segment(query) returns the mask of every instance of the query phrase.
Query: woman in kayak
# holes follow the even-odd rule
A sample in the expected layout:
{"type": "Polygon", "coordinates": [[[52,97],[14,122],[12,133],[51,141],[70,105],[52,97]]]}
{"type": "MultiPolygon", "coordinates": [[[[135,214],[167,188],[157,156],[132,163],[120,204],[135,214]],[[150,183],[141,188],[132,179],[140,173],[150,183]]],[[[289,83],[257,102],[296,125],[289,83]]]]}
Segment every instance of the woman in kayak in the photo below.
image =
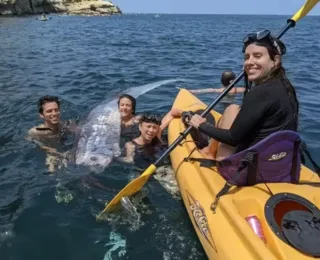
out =
{"type": "MultiPolygon", "coordinates": [[[[245,96],[241,108],[237,105],[231,105],[224,111],[223,116],[216,127],[205,122],[205,119],[198,115],[194,115],[189,122],[190,125],[217,141],[220,142],[216,156],[210,153],[210,156],[220,160],[234,153],[248,148],[273,133],[282,130],[290,130],[297,131],[299,106],[295,90],[286,75],[285,70],[282,65],[281,57],[286,51],[285,45],[279,40],[272,36],[268,30],[264,30],[254,34],[250,34],[245,37],[243,49],[244,55],[244,68],[249,86],[253,84],[253,88],[245,96]]],[[[212,143],[202,151],[204,155],[208,155],[214,146],[214,142],[210,142],[212,143]]]]}
{"type": "Polygon", "coordinates": [[[172,108],[162,119],[158,115],[152,114],[144,114],[140,119],[139,124],[140,136],[125,144],[125,157],[120,158],[122,161],[131,163],[133,162],[140,168],[144,168],[150,165],[149,164],[154,162],[158,155],[162,153],[165,148],[164,143],[161,137],[164,130],[169,124],[173,118],[181,116],[183,110],[172,108]]]}
{"type": "MultiPolygon", "coordinates": [[[[221,81],[222,87],[220,88],[214,88],[198,89],[190,90],[188,91],[195,94],[206,93],[222,93],[225,89],[227,87],[233,82],[236,77],[236,75],[231,71],[224,71],[221,76],[221,81]]],[[[228,95],[234,95],[239,93],[243,93],[245,92],[245,88],[243,87],[233,87],[228,93],[228,95]]]]}

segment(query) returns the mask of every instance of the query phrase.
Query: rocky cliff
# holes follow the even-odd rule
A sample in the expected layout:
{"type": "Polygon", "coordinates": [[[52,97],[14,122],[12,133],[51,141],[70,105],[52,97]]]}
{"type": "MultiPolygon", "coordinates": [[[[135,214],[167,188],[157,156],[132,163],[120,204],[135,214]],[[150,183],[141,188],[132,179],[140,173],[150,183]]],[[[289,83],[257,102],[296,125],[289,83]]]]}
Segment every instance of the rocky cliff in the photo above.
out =
{"type": "Polygon", "coordinates": [[[0,0],[0,15],[21,15],[30,14],[53,13],[60,13],[80,15],[104,15],[121,14],[121,11],[119,7],[110,2],[101,0],[36,0],[0,0]]]}

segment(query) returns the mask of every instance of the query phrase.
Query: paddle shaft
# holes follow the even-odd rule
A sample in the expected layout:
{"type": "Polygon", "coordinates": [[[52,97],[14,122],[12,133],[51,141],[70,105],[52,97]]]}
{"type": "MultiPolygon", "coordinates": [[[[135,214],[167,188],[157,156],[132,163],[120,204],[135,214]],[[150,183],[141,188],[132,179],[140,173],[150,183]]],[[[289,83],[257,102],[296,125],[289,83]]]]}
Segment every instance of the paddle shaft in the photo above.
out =
{"type": "MultiPolygon", "coordinates": [[[[219,103],[222,98],[226,96],[233,87],[242,79],[244,75],[244,71],[242,71],[230,85],[209,105],[201,115],[203,117],[204,117],[219,103]]],[[[165,159],[176,147],[190,132],[193,126],[189,126],[184,132],[180,134],[180,135],[168,148],[155,162],[154,165],[157,167],[163,159],[165,159]]],[[[291,28],[295,26],[295,21],[290,19],[289,19],[286,26],[278,33],[276,37],[279,39],[291,28]]]]}

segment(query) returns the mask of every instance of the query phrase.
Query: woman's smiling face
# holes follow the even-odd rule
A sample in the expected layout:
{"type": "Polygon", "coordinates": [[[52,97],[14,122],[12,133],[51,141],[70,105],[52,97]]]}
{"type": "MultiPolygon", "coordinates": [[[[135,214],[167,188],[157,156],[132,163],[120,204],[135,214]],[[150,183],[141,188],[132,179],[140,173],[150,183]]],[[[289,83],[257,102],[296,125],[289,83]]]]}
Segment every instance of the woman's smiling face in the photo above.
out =
{"type": "Polygon", "coordinates": [[[244,57],[244,69],[248,76],[248,80],[253,82],[258,83],[266,79],[271,73],[280,63],[280,59],[279,55],[275,55],[274,60],[271,59],[267,48],[262,46],[259,46],[253,43],[246,47],[244,57]]]}
{"type": "Polygon", "coordinates": [[[119,101],[119,111],[122,119],[123,118],[129,118],[133,116],[133,109],[131,100],[125,97],[119,101]]]}

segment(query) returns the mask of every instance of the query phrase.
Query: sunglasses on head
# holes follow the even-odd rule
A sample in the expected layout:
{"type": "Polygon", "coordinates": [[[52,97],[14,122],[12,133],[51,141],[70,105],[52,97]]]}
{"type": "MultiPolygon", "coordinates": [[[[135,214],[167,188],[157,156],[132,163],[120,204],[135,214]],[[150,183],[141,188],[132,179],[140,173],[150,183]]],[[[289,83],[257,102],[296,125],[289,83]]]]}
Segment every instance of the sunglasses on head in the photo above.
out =
{"type": "Polygon", "coordinates": [[[271,43],[273,47],[275,47],[279,54],[281,55],[285,54],[285,48],[281,49],[279,45],[275,39],[271,36],[271,34],[270,30],[263,30],[256,33],[251,33],[247,35],[243,38],[244,47],[243,48],[243,52],[245,52],[245,48],[250,44],[256,42],[258,42],[267,41],[271,43]]]}
{"type": "Polygon", "coordinates": [[[154,123],[158,125],[161,125],[161,121],[162,121],[161,117],[157,116],[159,115],[152,114],[150,115],[143,115],[140,120],[141,123],[145,122],[148,123],[154,123]]]}

